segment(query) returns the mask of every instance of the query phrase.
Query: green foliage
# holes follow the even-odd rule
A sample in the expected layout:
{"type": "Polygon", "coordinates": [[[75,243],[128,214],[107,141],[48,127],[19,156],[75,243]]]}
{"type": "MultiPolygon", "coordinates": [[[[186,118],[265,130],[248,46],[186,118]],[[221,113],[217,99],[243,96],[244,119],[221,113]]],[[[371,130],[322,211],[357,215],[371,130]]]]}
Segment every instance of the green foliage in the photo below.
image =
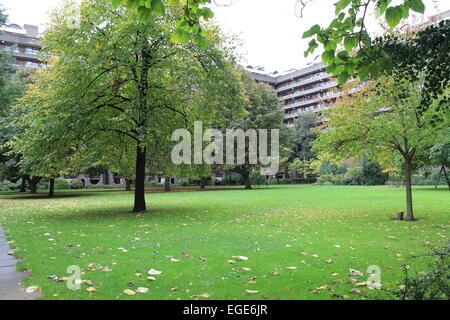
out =
{"type": "Polygon", "coordinates": [[[0,181],[0,191],[14,191],[19,190],[21,186],[21,182],[13,182],[6,180],[2,180],[4,181],[0,181]]]}
{"type": "Polygon", "coordinates": [[[98,185],[90,185],[86,186],[86,189],[102,190],[103,189],[107,190],[110,189],[123,189],[124,187],[125,186],[113,185],[100,185],[96,184],[98,185]]]}
{"type": "Polygon", "coordinates": [[[430,153],[429,157],[433,164],[438,165],[450,167],[450,141],[440,142],[435,145],[430,149],[430,153]]]}
{"type": "Polygon", "coordinates": [[[383,172],[382,167],[378,163],[371,161],[368,159],[364,157],[362,163],[362,171],[361,169],[362,177],[362,184],[367,185],[384,185],[388,179],[388,175],[387,174],[383,172]]]}
{"type": "Polygon", "coordinates": [[[70,189],[71,187],[71,185],[66,179],[62,178],[56,178],[55,181],[55,190],[59,190],[70,189]]]}
{"type": "Polygon", "coordinates": [[[351,167],[347,169],[347,172],[346,172],[342,181],[342,184],[347,185],[364,185],[364,178],[362,168],[359,166],[354,166],[356,167],[351,167]]]}
{"type": "Polygon", "coordinates": [[[214,16],[212,10],[205,6],[211,2],[210,0],[182,1],[184,0],[110,0],[116,9],[123,3],[129,10],[135,10],[138,16],[144,21],[152,19],[153,14],[163,15],[167,14],[176,19],[176,25],[171,38],[176,43],[186,44],[191,40],[204,49],[208,44],[206,36],[206,32],[201,23],[208,20],[214,16]]]}
{"type": "Polygon", "coordinates": [[[258,186],[264,185],[268,185],[268,182],[266,176],[257,171],[250,173],[250,181],[251,185],[258,186]]]}
{"type": "Polygon", "coordinates": [[[349,78],[358,76],[363,80],[370,76],[377,77],[386,70],[392,68],[389,53],[382,49],[379,44],[373,42],[366,28],[366,18],[371,5],[375,4],[378,18],[384,17],[391,29],[396,27],[402,19],[407,18],[411,10],[416,12],[423,13],[425,8],[422,0],[403,0],[395,5],[389,0],[370,0],[363,2],[359,0],[340,0],[335,3],[335,17],[327,27],[322,27],[316,24],[303,34],[303,38],[316,37],[309,42],[305,56],[313,53],[321,45],[324,50],[322,57],[323,62],[328,66],[327,71],[338,77],[339,84],[344,84],[349,78]],[[352,51],[358,49],[356,53],[352,51]]]}
{"type": "Polygon", "coordinates": [[[345,174],[347,170],[347,169],[344,164],[339,164],[333,161],[329,160],[325,160],[321,165],[319,169],[319,173],[321,176],[324,175],[332,175],[345,174]]]}
{"type": "Polygon", "coordinates": [[[344,181],[345,177],[345,175],[341,173],[339,174],[323,174],[318,177],[316,183],[314,184],[321,185],[342,185],[344,181]]]}
{"type": "Polygon", "coordinates": [[[414,277],[411,277],[408,271],[409,267],[405,265],[403,268],[404,272],[404,283],[401,289],[397,291],[396,295],[400,300],[450,300],[450,288],[448,284],[450,277],[450,243],[443,247],[435,247],[431,253],[412,257],[415,259],[425,258],[429,261],[432,260],[424,274],[418,274],[414,277]]]}
{"type": "Polygon", "coordinates": [[[421,111],[429,107],[433,100],[440,99],[439,101],[442,112],[450,112],[450,101],[448,96],[444,95],[445,91],[450,85],[450,64],[447,53],[450,51],[450,44],[448,40],[450,36],[450,20],[447,19],[436,25],[431,25],[408,34],[388,34],[383,37],[375,39],[374,44],[389,55],[390,68],[384,69],[384,72],[401,81],[407,79],[412,82],[420,81],[424,83],[421,92],[421,106],[418,110],[421,111]]]}

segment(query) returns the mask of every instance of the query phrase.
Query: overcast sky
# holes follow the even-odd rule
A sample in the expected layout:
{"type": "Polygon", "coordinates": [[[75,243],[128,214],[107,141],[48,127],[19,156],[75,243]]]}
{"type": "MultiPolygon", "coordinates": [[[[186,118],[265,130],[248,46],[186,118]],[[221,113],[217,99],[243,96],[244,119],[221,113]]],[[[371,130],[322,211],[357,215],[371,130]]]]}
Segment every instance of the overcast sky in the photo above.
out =
{"type": "MultiPolygon", "coordinates": [[[[330,22],[333,17],[334,8],[333,4],[337,0],[316,0],[305,9],[301,19],[296,12],[295,0],[214,0],[219,6],[213,4],[216,19],[225,32],[237,34],[242,40],[243,44],[239,50],[245,59],[242,63],[247,64],[263,66],[269,71],[282,71],[292,68],[298,68],[306,65],[312,58],[305,59],[303,53],[307,45],[307,41],[301,38],[302,33],[314,24],[324,25],[330,22]]],[[[6,8],[12,22],[22,25],[25,23],[39,25],[42,30],[48,20],[47,12],[54,7],[59,5],[64,0],[0,0],[0,4],[6,8]]],[[[430,15],[450,9],[450,0],[425,0],[427,7],[426,15],[430,15]]],[[[368,18],[373,20],[373,16],[368,18]]]]}

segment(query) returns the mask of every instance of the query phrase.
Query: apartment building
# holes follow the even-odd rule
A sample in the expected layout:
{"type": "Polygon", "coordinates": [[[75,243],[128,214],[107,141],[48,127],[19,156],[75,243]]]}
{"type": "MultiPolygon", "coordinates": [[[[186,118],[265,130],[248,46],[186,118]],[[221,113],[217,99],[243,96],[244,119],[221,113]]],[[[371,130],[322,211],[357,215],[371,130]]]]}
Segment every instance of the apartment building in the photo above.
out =
{"type": "Polygon", "coordinates": [[[342,89],[338,89],[338,83],[337,78],[325,72],[326,66],[322,63],[317,63],[298,70],[291,70],[282,74],[278,73],[265,73],[262,68],[254,68],[248,65],[247,69],[253,74],[255,81],[266,83],[272,86],[277,93],[280,101],[283,103],[283,108],[285,112],[285,122],[288,126],[292,126],[295,118],[301,113],[308,112],[320,113],[329,108],[333,107],[337,97],[342,93],[342,89]]]}
{"type": "Polygon", "coordinates": [[[40,60],[39,53],[42,47],[39,40],[39,31],[37,26],[30,25],[26,24],[22,27],[16,24],[11,24],[0,30],[0,49],[11,51],[14,58],[14,65],[25,68],[33,68],[44,67],[40,60]]]}

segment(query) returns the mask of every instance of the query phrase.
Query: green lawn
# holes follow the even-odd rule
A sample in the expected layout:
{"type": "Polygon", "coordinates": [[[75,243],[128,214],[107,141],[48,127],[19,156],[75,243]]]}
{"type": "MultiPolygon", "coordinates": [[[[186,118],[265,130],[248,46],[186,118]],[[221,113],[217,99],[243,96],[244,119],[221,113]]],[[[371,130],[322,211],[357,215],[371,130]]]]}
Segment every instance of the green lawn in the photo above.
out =
{"type": "MultiPolygon", "coordinates": [[[[211,299],[331,299],[338,298],[359,299],[383,298],[390,297],[388,291],[378,291],[360,287],[364,292],[359,294],[349,292],[355,286],[349,282],[349,267],[364,272],[371,265],[378,265],[382,271],[383,289],[394,290],[401,284],[401,264],[411,264],[411,270],[422,272],[427,261],[423,259],[410,260],[409,256],[430,251],[427,245],[442,245],[449,241],[450,193],[446,188],[418,187],[414,190],[415,215],[423,220],[412,222],[402,222],[391,219],[400,211],[404,211],[404,189],[391,187],[319,186],[293,186],[288,185],[250,190],[220,190],[201,192],[147,193],[148,213],[136,215],[131,213],[133,195],[128,193],[87,191],[75,193],[60,193],[61,197],[49,200],[43,193],[40,197],[23,196],[16,193],[4,193],[0,195],[0,220],[19,250],[15,256],[26,258],[20,268],[32,270],[33,275],[24,281],[26,286],[37,285],[42,289],[43,299],[199,299],[195,295],[209,294],[211,299]],[[67,289],[65,282],[55,282],[47,277],[54,275],[61,277],[68,276],[66,270],[69,265],[79,265],[83,271],[82,279],[92,280],[96,292],[88,292],[86,283],[77,292],[67,289]],[[149,287],[148,293],[129,296],[122,291],[139,287],[149,287]],[[147,280],[147,271],[152,268],[164,272],[153,281],[147,280]],[[106,271],[88,267],[91,263],[107,267],[106,271]],[[231,256],[247,256],[249,261],[239,261],[231,256]],[[249,295],[246,290],[260,291],[254,295],[249,295]],[[180,261],[171,263],[171,257],[180,261]]],[[[363,275],[358,282],[367,280],[363,275]]]]}

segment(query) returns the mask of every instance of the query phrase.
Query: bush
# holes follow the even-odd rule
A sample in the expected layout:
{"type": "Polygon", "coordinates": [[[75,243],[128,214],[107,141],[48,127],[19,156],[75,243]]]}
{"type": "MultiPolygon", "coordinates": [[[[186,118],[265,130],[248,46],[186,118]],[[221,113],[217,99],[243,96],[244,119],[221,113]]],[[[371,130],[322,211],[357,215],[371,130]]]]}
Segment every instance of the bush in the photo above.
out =
{"type": "Polygon", "coordinates": [[[37,190],[48,190],[49,186],[49,181],[45,179],[41,179],[37,185],[37,190]]]}
{"type": "Polygon", "coordinates": [[[388,179],[388,175],[385,173],[383,173],[381,166],[377,163],[372,162],[367,160],[368,159],[363,159],[362,174],[362,184],[367,185],[384,185],[388,179]]]}
{"type": "Polygon", "coordinates": [[[85,186],[83,186],[83,182],[79,179],[72,179],[70,183],[70,188],[73,189],[81,189],[85,186]]]}
{"type": "Polygon", "coordinates": [[[230,174],[232,175],[228,176],[224,179],[221,180],[223,181],[220,181],[220,185],[241,185],[243,184],[243,180],[241,176],[238,174],[230,174]]]}
{"type": "Polygon", "coordinates": [[[327,174],[336,175],[345,174],[347,170],[345,166],[343,165],[338,165],[335,163],[331,161],[327,160],[325,160],[320,167],[319,171],[320,175],[329,175],[327,174]]]}
{"type": "Polygon", "coordinates": [[[274,185],[279,184],[279,185],[286,184],[292,184],[292,179],[288,178],[283,178],[279,179],[273,178],[270,182],[270,184],[274,185]]]}
{"type": "MultiPolygon", "coordinates": [[[[431,256],[435,260],[428,265],[428,269],[424,275],[421,275],[414,278],[410,277],[408,273],[408,267],[404,265],[404,272],[405,276],[404,280],[404,284],[400,290],[396,293],[397,297],[403,300],[450,300],[450,287],[448,283],[450,279],[450,243],[442,248],[433,248],[433,252],[430,253],[423,256],[429,260],[431,256]]],[[[418,258],[421,256],[416,256],[414,258],[418,258]]]]}
{"type": "Polygon", "coordinates": [[[267,179],[265,175],[263,175],[259,172],[252,172],[249,178],[252,185],[257,185],[259,186],[264,185],[268,185],[267,179]]]}
{"type": "Polygon", "coordinates": [[[0,191],[11,191],[20,190],[21,182],[14,182],[16,183],[6,180],[2,181],[0,181],[0,191]]]}
{"type": "Polygon", "coordinates": [[[325,174],[320,176],[319,176],[316,183],[314,184],[325,185],[331,185],[329,184],[336,185],[342,185],[343,183],[344,178],[344,174],[335,174],[337,175],[329,174],[325,174]]]}
{"type": "Polygon", "coordinates": [[[145,182],[145,187],[147,188],[158,187],[162,187],[163,185],[163,184],[155,182],[156,181],[150,181],[146,183],[145,182]]]}
{"type": "Polygon", "coordinates": [[[55,185],[55,190],[71,189],[70,188],[70,184],[66,179],[62,178],[57,178],[56,177],[54,187],[55,185]]]}
{"type": "Polygon", "coordinates": [[[342,181],[343,186],[344,185],[363,185],[364,183],[364,179],[363,172],[361,167],[349,167],[342,181]]]}
{"type": "Polygon", "coordinates": [[[126,186],[118,185],[89,185],[85,187],[87,188],[85,189],[124,189],[125,187],[126,186]]]}

